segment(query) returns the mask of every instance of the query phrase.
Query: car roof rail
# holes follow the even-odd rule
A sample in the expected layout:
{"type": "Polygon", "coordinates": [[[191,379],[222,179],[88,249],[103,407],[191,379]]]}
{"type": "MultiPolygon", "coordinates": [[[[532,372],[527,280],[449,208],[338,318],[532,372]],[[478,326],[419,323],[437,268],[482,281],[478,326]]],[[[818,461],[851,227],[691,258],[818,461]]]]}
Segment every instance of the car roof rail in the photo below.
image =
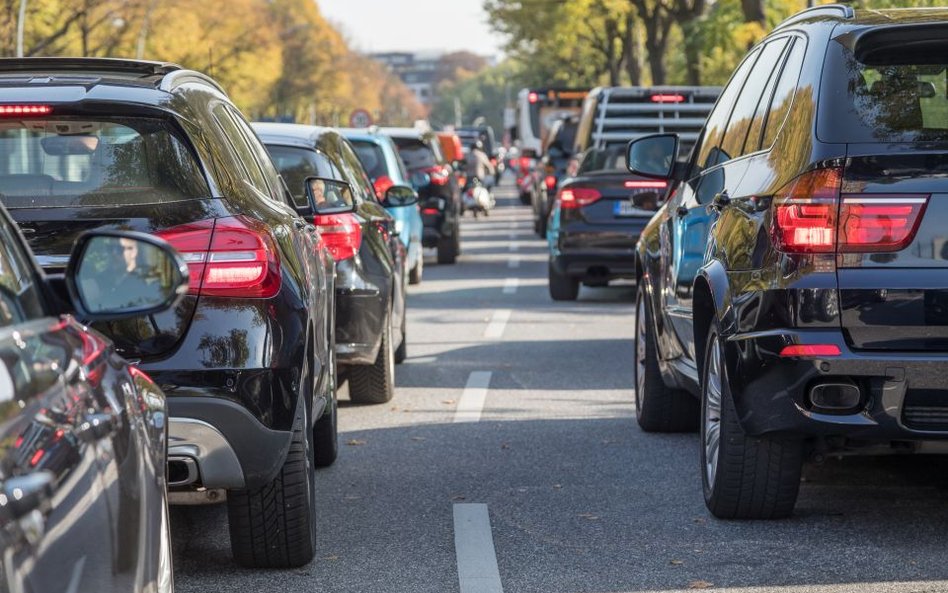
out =
{"type": "Polygon", "coordinates": [[[171,92],[181,85],[192,83],[196,83],[208,85],[226,97],[228,93],[214,79],[202,73],[191,70],[178,69],[163,77],[159,89],[167,92],[171,92]]]}
{"type": "Polygon", "coordinates": [[[137,77],[162,76],[182,68],[178,64],[163,62],[110,58],[58,57],[33,57],[29,58],[0,58],[0,73],[15,73],[26,72],[40,74],[48,72],[57,72],[90,71],[100,74],[113,74],[119,76],[137,77]]]}
{"type": "Polygon", "coordinates": [[[789,17],[776,26],[774,31],[810,18],[821,16],[834,16],[849,20],[855,18],[855,11],[851,6],[843,4],[830,4],[807,8],[789,17]]]}

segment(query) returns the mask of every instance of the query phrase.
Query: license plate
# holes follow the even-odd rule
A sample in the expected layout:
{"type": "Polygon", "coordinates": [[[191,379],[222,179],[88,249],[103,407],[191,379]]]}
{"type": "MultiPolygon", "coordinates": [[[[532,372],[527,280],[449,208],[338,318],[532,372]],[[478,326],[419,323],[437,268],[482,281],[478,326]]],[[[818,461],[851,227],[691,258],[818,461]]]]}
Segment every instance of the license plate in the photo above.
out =
{"type": "Polygon", "coordinates": [[[621,201],[614,204],[614,215],[618,217],[622,217],[635,216],[641,213],[641,209],[637,208],[631,201],[621,201]]]}

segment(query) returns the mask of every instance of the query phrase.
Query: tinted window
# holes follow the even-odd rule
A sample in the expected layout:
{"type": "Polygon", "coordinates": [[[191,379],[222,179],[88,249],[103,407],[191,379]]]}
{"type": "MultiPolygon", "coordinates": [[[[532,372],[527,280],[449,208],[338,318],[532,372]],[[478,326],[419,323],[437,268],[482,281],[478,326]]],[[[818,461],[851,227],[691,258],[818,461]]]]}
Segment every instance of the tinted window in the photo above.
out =
{"type": "Polygon", "coordinates": [[[728,155],[720,153],[720,145],[734,104],[748,74],[759,54],[759,49],[750,54],[741,64],[731,79],[708,118],[695,162],[699,170],[693,172],[693,176],[705,168],[713,166],[728,159],[728,155]]]}
{"type": "Polygon", "coordinates": [[[612,147],[601,149],[590,149],[585,155],[580,165],[578,172],[579,175],[595,172],[612,173],[628,173],[627,164],[626,147],[612,147]]]}
{"type": "Polygon", "coordinates": [[[232,108],[228,109],[234,122],[240,131],[242,136],[249,146],[256,157],[254,161],[260,168],[267,183],[271,190],[271,195],[275,201],[282,201],[279,187],[277,179],[278,174],[267,151],[256,135],[251,127],[239,112],[232,108]]]}
{"type": "Polygon", "coordinates": [[[390,176],[386,164],[385,156],[381,148],[375,143],[360,141],[353,141],[352,144],[360,162],[365,169],[370,178],[376,179],[382,176],[390,176]]]}
{"type": "Polygon", "coordinates": [[[788,40],[784,38],[767,43],[764,47],[735,104],[721,147],[722,152],[732,158],[742,156],[744,143],[763,92],[769,81],[779,69],[780,58],[788,40]]]}
{"type": "Polygon", "coordinates": [[[239,159],[243,171],[246,175],[245,181],[264,197],[272,197],[270,187],[261,168],[258,163],[256,154],[238,126],[237,122],[225,104],[219,104],[213,109],[215,117],[239,159]]]}
{"type": "Polygon", "coordinates": [[[42,317],[44,313],[40,296],[36,286],[32,268],[18,237],[4,217],[0,215],[0,327],[3,327],[42,317]]]}
{"type": "Polygon", "coordinates": [[[339,164],[345,175],[344,179],[350,182],[352,186],[353,192],[360,196],[363,201],[378,201],[372,184],[359,160],[348,141],[340,138],[340,147],[339,152],[340,160],[339,164]]]}
{"type": "Polygon", "coordinates": [[[421,141],[412,139],[402,139],[396,138],[395,142],[398,148],[399,154],[404,161],[406,165],[410,170],[423,169],[437,166],[437,161],[435,155],[431,149],[421,141]]]}
{"type": "MultiPolygon", "coordinates": [[[[791,49],[780,76],[779,82],[774,93],[764,125],[764,136],[761,146],[767,148],[772,146],[788,115],[797,93],[797,88],[805,54],[806,43],[801,40],[797,40],[791,49]]],[[[812,103],[812,96],[806,99],[812,103]]]]}
{"type": "Polygon", "coordinates": [[[148,118],[61,118],[0,121],[0,185],[3,203],[9,208],[59,206],[105,206],[170,202],[209,197],[210,192],[197,160],[169,122],[148,118]]]}
{"type": "Polygon", "coordinates": [[[268,150],[277,168],[284,179],[297,206],[303,208],[308,207],[308,202],[305,192],[304,181],[307,177],[314,176],[328,178],[334,178],[328,159],[321,153],[314,150],[300,147],[292,147],[269,145],[268,150]]]}
{"type": "MultiPolygon", "coordinates": [[[[744,154],[755,152],[761,148],[761,135],[774,93],[775,88],[780,78],[783,63],[786,59],[787,51],[785,51],[781,57],[780,66],[773,71],[765,88],[764,89],[752,118],[743,149],[744,154]]],[[[794,41],[791,39],[788,41],[792,44],[794,41]]]]}
{"type": "Polygon", "coordinates": [[[873,51],[861,41],[856,46],[857,55],[841,44],[834,43],[828,52],[826,68],[828,75],[824,75],[819,122],[819,138],[828,142],[901,142],[935,140],[948,140],[948,63],[945,40],[925,41],[921,33],[907,29],[901,34],[915,43],[906,42],[880,47],[885,51],[873,51]],[[863,63],[855,56],[865,54],[863,63]]]}

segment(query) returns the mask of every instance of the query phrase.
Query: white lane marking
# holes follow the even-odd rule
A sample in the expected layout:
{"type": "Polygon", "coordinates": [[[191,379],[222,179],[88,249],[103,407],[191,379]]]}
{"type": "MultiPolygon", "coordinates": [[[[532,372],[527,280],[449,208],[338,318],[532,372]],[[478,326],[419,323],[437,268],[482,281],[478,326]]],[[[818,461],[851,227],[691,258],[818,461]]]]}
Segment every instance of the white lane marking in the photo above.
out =
{"type": "Polygon", "coordinates": [[[516,240],[519,236],[519,234],[514,232],[511,232],[509,235],[510,240],[516,240]]]}
{"type": "Polygon", "coordinates": [[[456,408],[453,423],[478,422],[481,416],[492,374],[490,371],[472,371],[456,408]]]}
{"type": "Polygon", "coordinates": [[[519,286],[519,278],[507,278],[504,285],[503,290],[503,294],[515,294],[519,286]]]}
{"type": "Polygon", "coordinates": [[[453,510],[456,553],[460,593],[503,593],[492,534],[487,504],[477,503],[454,504],[453,510]]]}
{"type": "Polygon", "coordinates": [[[513,252],[518,251],[519,249],[519,244],[516,242],[513,242],[509,243],[509,250],[513,252]]]}
{"type": "Polygon", "coordinates": [[[498,339],[502,337],[507,323],[511,315],[511,309],[497,309],[494,313],[484,332],[484,337],[498,339]]]}
{"type": "Polygon", "coordinates": [[[508,261],[508,267],[513,268],[519,268],[520,264],[520,257],[518,256],[511,256],[509,260],[508,261]]]}

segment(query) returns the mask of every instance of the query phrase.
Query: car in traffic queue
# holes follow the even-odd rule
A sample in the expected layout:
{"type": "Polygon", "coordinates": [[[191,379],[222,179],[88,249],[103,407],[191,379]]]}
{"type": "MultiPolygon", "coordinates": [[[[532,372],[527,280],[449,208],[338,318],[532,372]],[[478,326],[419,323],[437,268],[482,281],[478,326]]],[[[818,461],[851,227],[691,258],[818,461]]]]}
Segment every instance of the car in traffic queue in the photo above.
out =
{"type": "Polygon", "coordinates": [[[673,182],[672,194],[643,232],[634,258],[639,282],[635,344],[636,414],[645,431],[700,430],[700,476],[707,508],[717,517],[765,519],[788,516],[795,507],[804,460],[839,454],[944,451],[948,435],[948,321],[943,304],[948,296],[948,258],[944,230],[948,212],[948,96],[945,91],[948,48],[948,9],[858,10],[842,5],[827,5],[803,11],[780,24],[747,54],[726,85],[686,163],[676,164],[679,140],[673,133],[641,138],[629,144],[628,164],[634,173],[673,182]]]}
{"type": "Polygon", "coordinates": [[[560,181],[576,174],[579,163],[573,152],[578,121],[578,115],[566,115],[555,121],[550,125],[537,169],[537,176],[541,178],[540,187],[532,193],[530,204],[533,211],[534,229],[540,237],[545,237],[548,221],[560,181]]]}
{"type": "Polygon", "coordinates": [[[607,286],[612,280],[635,279],[634,253],[640,234],[659,207],[667,187],[667,182],[630,174],[626,164],[626,150],[622,147],[587,150],[576,175],[564,181],[558,192],[552,208],[547,238],[549,247],[548,280],[549,294],[553,300],[568,301],[577,299],[581,283],[587,286],[607,286]]]}
{"type": "Polygon", "coordinates": [[[336,382],[333,349],[333,262],[315,230],[297,214],[294,202],[261,143],[220,86],[208,76],[167,63],[95,58],[0,59],[0,199],[22,230],[47,274],[64,271],[72,244],[85,232],[128,230],[159,236],[180,251],[190,271],[187,293],[172,310],[135,318],[93,321],[92,326],[110,338],[117,353],[133,362],[168,395],[168,485],[173,495],[226,490],[231,547],[236,562],[249,567],[290,567],[309,563],[315,551],[315,465],[330,465],[336,457],[336,382]]]}
{"type": "Polygon", "coordinates": [[[404,248],[395,232],[395,221],[385,208],[414,208],[418,197],[411,188],[403,185],[390,185],[380,201],[352,145],[336,130],[306,125],[258,123],[255,127],[298,202],[305,217],[315,225],[336,262],[335,345],[340,377],[348,381],[350,398],[357,403],[376,404],[390,401],[394,396],[394,366],[407,358],[407,332],[404,248]],[[331,192],[344,198],[323,204],[314,189],[327,195],[331,192]]]}
{"type": "MultiPolygon", "coordinates": [[[[187,289],[188,269],[183,259],[161,240],[141,233],[91,231],[76,239],[65,274],[47,277],[39,268],[14,222],[0,205],[0,530],[4,569],[0,574],[0,589],[7,591],[78,591],[125,592],[133,590],[170,593],[174,590],[166,479],[167,411],[164,394],[150,377],[121,357],[108,337],[80,323],[77,319],[108,321],[143,319],[175,307],[187,289]]],[[[35,109],[39,106],[0,104],[0,113],[15,107],[35,109]]],[[[0,159],[9,156],[8,147],[1,146],[0,159]]]]}
{"type": "Polygon", "coordinates": [[[380,128],[380,132],[392,138],[412,178],[423,176],[425,182],[417,185],[424,229],[423,234],[423,247],[437,248],[437,263],[442,264],[454,264],[460,252],[460,217],[462,212],[461,187],[454,169],[441,152],[440,143],[434,133],[413,128],[380,128]]]}
{"type": "MultiPolygon", "coordinates": [[[[349,140],[375,189],[377,199],[384,202],[386,190],[395,185],[412,187],[427,184],[427,177],[423,175],[417,176],[412,180],[391,138],[378,132],[376,128],[362,129],[340,129],[339,131],[349,140]]],[[[418,203],[407,206],[403,205],[385,208],[395,221],[394,232],[405,247],[405,266],[410,284],[420,284],[422,280],[424,262],[422,241],[423,223],[418,203]]]]}

